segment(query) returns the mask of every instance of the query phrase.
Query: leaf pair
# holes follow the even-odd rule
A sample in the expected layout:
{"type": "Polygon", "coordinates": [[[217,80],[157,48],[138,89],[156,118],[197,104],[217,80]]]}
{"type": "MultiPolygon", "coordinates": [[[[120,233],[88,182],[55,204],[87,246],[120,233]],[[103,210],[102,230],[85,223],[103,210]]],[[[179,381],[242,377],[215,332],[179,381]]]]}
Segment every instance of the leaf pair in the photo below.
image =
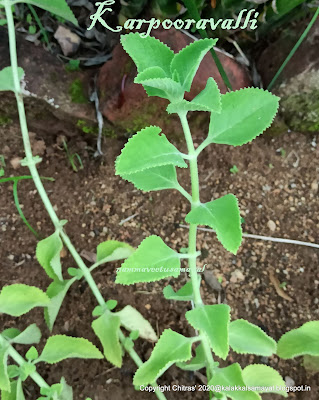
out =
{"type": "MultiPolygon", "coordinates": [[[[74,277],[71,279],[64,280],[62,273],[61,256],[61,252],[63,248],[63,244],[58,231],[52,234],[52,235],[38,243],[36,251],[36,256],[40,264],[44,269],[46,273],[53,281],[49,286],[47,290],[47,295],[51,300],[49,304],[45,309],[45,319],[50,331],[52,329],[57,316],[64,299],[70,287],[78,279],[80,279],[84,275],[80,269],[70,269],[69,272],[74,277]]],[[[119,260],[127,257],[133,253],[134,249],[126,243],[113,240],[100,243],[97,248],[97,261],[96,266],[100,265],[107,262],[119,260]]],[[[93,270],[95,267],[93,264],[93,270]]]]}
{"type": "Polygon", "coordinates": [[[286,387],[285,382],[277,371],[267,365],[255,364],[250,365],[243,370],[237,362],[225,368],[217,369],[212,379],[208,383],[208,385],[220,386],[221,390],[219,393],[225,394],[229,398],[235,400],[262,400],[258,393],[276,393],[281,395],[284,397],[288,397],[286,391],[280,388],[286,387]],[[248,390],[241,391],[239,390],[232,390],[233,386],[243,387],[258,388],[256,391],[248,390]]]}
{"type": "Polygon", "coordinates": [[[157,341],[157,336],[149,322],[135,309],[129,305],[118,312],[112,313],[106,311],[97,319],[92,324],[92,328],[93,330],[100,340],[104,350],[105,358],[114,365],[118,367],[122,367],[122,359],[123,353],[119,338],[120,332],[120,327],[122,326],[126,329],[132,332],[138,331],[138,335],[143,338],[152,341],[157,341]]]}
{"type": "MultiPolygon", "coordinates": [[[[262,331],[260,328],[244,320],[236,320],[230,323],[230,307],[221,303],[220,305],[208,305],[188,311],[186,314],[186,319],[195,329],[199,330],[201,335],[206,335],[209,341],[211,347],[215,354],[223,359],[226,359],[230,346],[238,353],[253,354],[265,356],[270,356],[276,352],[276,342],[262,331]]],[[[191,346],[195,338],[187,338],[169,329],[164,331],[156,345],[148,361],[141,366],[137,371],[134,378],[134,384],[138,386],[152,383],[166,370],[175,363],[183,369],[190,370],[195,370],[203,368],[207,365],[207,361],[204,355],[202,344],[197,347],[195,357],[188,363],[184,362],[191,360],[191,346]]],[[[237,383],[235,381],[229,384],[233,386],[237,383]]]]}
{"type": "Polygon", "coordinates": [[[175,189],[179,187],[175,167],[187,168],[187,166],[182,155],[175,146],[170,143],[164,134],[161,135],[161,128],[154,126],[150,126],[140,131],[131,138],[129,140],[123,149],[120,156],[116,159],[116,174],[134,184],[138,189],[146,191],[166,189],[175,189]]]}
{"type": "Polygon", "coordinates": [[[206,305],[202,307],[191,310],[186,313],[186,318],[191,325],[196,329],[207,335],[213,352],[222,359],[226,359],[228,355],[230,346],[236,352],[242,354],[254,354],[264,356],[270,356],[276,352],[276,342],[262,331],[259,327],[241,319],[230,322],[230,307],[223,304],[217,305],[206,305]]]}
{"type": "Polygon", "coordinates": [[[156,96],[168,99],[173,103],[180,102],[184,96],[184,92],[190,90],[194,77],[203,58],[210,49],[216,44],[217,40],[209,39],[194,42],[189,45],[176,54],[167,46],[155,38],[150,36],[143,38],[137,33],[131,33],[121,37],[121,42],[125,50],[131,57],[137,66],[138,74],[135,80],[136,83],[142,84],[149,96],[156,96]]]}

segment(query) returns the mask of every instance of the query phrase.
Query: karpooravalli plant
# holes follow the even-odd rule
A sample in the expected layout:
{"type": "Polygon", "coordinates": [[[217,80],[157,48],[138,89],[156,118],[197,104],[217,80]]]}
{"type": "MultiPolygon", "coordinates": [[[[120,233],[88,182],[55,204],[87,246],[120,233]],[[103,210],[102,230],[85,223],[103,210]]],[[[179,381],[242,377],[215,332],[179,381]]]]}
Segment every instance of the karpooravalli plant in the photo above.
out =
{"type": "MultiPolygon", "coordinates": [[[[43,307],[46,324],[51,332],[66,294],[73,283],[84,278],[91,290],[98,304],[93,311],[92,329],[101,342],[105,358],[117,367],[121,367],[124,351],[128,353],[138,367],[144,364],[134,349],[134,341],[139,337],[155,342],[158,338],[152,327],[139,312],[129,305],[118,311],[113,311],[118,303],[112,299],[105,301],[92,275],[93,270],[107,262],[125,259],[135,251],[128,244],[113,240],[100,243],[97,248],[96,261],[91,267],[87,267],[65,231],[66,220],[60,220],[55,211],[46,192],[37,169],[37,164],[41,162],[41,158],[32,154],[24,104],[24,91],[21,82],[24,77],[24,71],[18,67],[13,8],[15,4],[22,1],[0,0],[0,7],[5,9],[6,18],[5,22],[8,26],[11,66],[0,70],[0,91],[12,91],[15,95],[25,153],[25,157],[20,165],[28,167],[35,186],[54,226],[53,234],[37,243],[36,258],[52,282],[45,292],[36,287],[22,284],[5,285],[0,292],[0,314],[6,314],[14,317],[23,315],[36,307],[43,307]],[[69,278],[64,278],[61,260],[61,252],[64,246],[68,249],[78,268],[68,268],[69,278]],[[123,333],[123,329],[130,332],[129,337],[123,333]]],[[[41,377],[36,370],[35,364],[39,362],[55,363],[68,358],[103,358],[102,353],[91,343],[83,338],[75,338],[62,335],[50,336],[41,354],[33,347],[27,353],[25,361],[13,347],[13,344],[32,344],[40,342],[41,333],[34,323],[22,332],[15,329],[0,330],[0,390],[2,400],[24,400],[22,382],[29,377],[39,386],[42,397],[38,400],[73,400],[73,393],[64,378],[57,384],[50,387],[41,377]],[[15,365],[9,364],[9,358],[15,361],[15,365]]],[[[22,2],[35,5],[77,24],[75,17],[64,0],[26,0],[22,2]]],[[[157,393],[159,400],[164,398],[161,394],[157,393]]]]}
{"type": "Polygon", "coordinates": [[[247,88],[221,95],[214,78],[209,77],[206,86],[192,101],[184,100],[184,93],[190,91],[193,79],[204,56],[216,44],[217,40],[207,38],[193,42],[176,54],[167,46],[153,37],[142,37],[136,32],[121,37],[122,46],[136,64],[138,74],[134,82],[142,85],[149,96],[157,96],[168,100],[167,113],[178,115],[185,137],[188,153],[182,153],[170,142],[157,126],[146,127],[130,138],[116,161],[116,173],[142,191],[176,189],[190,202],[190,210],[185,219],[189,226],[188,250],[178,252],[169,247],[160,237],[153,235],[145,238],[135,252],[125,260],[117,274],[116,283],[124,285],[155,281],[167,278],[177,278],[180,274],[181,260],[187,260],[189,268],[189,281],[176,293],[170,285],[164,287],[163,294],[166,299],[192,302],[193,308],[186,312],[186,320],[194,329],[196,334],[192,337],[186,337],[170,329],[165,329],[155,346],[150,357],[136,372],[133,382],[136,387],[144,387],[155,381],[173,364],[185,370],[195,370],[206,368],[208,385],[201,385],[200,390],[209,392],[210,397],[221,399],[250,400],[260,399],[259,393],[272,392],[287,396],[285,382],[277,371],[266,365],[252,364],[243,369],[237,362],[221,369],[213,354],[226,361],[230,348],[240,354],[251,354],[268,357],[274,354],[287,358],[308,354],[312,356],[319,356],[319,321],[312,321],[284,335],[278,343],[257,326],[243,319],[231,321],[230,308],[227,304],[205,305],[201,297],[200,288],[201,277],[197,270],[196,261],[200,253],[197,249],[196,236],[198,225],[206,225],[215,230],[218,239],[227,251],[236,254],[242,242],[242,234],[239,205],[236,197],[232,193],[204,204],[200,199],[200,181],[198,171],[198,156],[211,143],[235,146],[241,146],[253,140],[270,126],[278,110],[279,98],[268,92],[258,88],[247,88]],[[195,149],[187,117],[190,111],[202,111],[211,113],[207,138],[195,149]],[[177,168],[188,168],[190,172],[191,194],[182,187],[177,178],[177,168]],[[192,346],[197,343],[193,358],[192,346]],[[244,387],[251,388],[243,393],[244,387]]]}

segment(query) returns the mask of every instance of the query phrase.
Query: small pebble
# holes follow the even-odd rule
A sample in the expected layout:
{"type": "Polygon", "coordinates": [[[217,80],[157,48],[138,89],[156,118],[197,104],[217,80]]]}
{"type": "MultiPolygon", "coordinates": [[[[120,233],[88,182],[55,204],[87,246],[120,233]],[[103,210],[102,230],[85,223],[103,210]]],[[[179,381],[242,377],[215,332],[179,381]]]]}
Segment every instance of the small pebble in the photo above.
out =
{"type": "Polygon", "coordinates": [[[276,225],[274,221],[270,220],[269,220],[267,224],[268,227],[273,233],[276,229],[276,225]]]}

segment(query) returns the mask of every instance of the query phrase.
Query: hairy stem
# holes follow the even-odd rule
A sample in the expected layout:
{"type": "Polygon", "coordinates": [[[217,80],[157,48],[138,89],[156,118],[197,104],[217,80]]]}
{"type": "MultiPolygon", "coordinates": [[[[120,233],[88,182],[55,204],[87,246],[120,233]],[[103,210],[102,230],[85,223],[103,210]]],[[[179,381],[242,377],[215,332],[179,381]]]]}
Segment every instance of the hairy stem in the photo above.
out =
{"type": "MultiPolygon", "coordinates": [[[[20,124],[26,158],[26,162],[37,190],[56,230],[58,230],[63,241],[80,269],[82,270],[83,274],[99,305],[104,306],[105,301],[98,288],[91,274],[89,269],[84,262],[67,235],[64,231],[61,223],[52,205],[43,185],[36,167],[36,163],[33,157],[29,136],[25,111],[23,96],[19,80],[17,54],[15,29],[12,11],[11,7],[13,3],[8,0],[4,0],[3,3],[5,7],[8,28],[11,65],[13,76],[14,86],[14,90],[16,98],[20,124]]],[[[142,361],[134,349],[128,349],[125,345],[125,338],[124,333],[120,332],[119,338],[123,346],[138,367],[142,365],[142,361]]],[[[155,393],[160,400],[164,400],[165,396],[160,392],[156,391],[155,393]]]]}
{"type": "MultiPolygon", "coordinates": [[[[180,113],[179,115],[187,144],[189,155],[192,156],[189,162],[190,166],[190,171],[192,191],[192,208],[200,204],[199,180],[198,173],[198,166],[196,153],[187,118],[187,113],[180,113]]],[[[190,273],[190,277],[192,284],[194,305],[196,309],[204,306],[200,292],[200,288],[198,284],[197,263],[196,265],[197,255],[188,259],[190,273]]],[[[214,366],[214,362],[208,339],[205,334],[200,332],[202,342],[205,353],[206,360],[209,373],[208,380],[213,376],[214,366]]],[[[190,224],[189,231],[189,240],[188,253],[194,255],[197,251],[196,241],[197,241],[197,224],[190,224]]]]}
{"type": "MultiPolygon", "coordinates": [[[[8,353],[11,358],[20,366],[21,366],[27,363],[24,359],[14,348],[0,333],[0,345],[4,347],[8,347],[8,353]]],[[[39,374],[38,372],[33,372],[30,376],[33,381],[41,388],[48,388],[50,387],[46,382],[39,374]]]]}

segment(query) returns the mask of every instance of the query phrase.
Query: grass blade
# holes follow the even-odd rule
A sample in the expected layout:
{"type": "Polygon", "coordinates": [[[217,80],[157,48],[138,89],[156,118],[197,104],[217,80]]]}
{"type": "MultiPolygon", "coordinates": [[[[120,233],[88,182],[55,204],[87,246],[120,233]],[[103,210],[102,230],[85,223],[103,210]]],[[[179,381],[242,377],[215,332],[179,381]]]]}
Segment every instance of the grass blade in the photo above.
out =
{"type": "Polygon", "coordinates": [[[288,56],[279,69],[269,85],[267,89],[268,90],[270,91],[273,87],[278,78],[281,74],[286,66],[300,46],[308,34],[310,30],[314,24],[316,20],[319,15],[319,6],[312,19],[296,44],[291,51],[288,56]]]}

